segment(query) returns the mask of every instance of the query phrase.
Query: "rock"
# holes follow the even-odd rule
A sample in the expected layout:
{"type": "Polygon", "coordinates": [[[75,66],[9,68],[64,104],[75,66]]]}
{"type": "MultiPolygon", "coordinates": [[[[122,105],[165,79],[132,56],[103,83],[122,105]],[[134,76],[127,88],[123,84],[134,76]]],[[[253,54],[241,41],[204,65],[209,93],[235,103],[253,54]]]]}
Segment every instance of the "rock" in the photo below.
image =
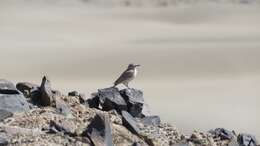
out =
{"type": "Polygon", "coordinates": [[[40,89],[41,93],[40,104],[44,106],[50,106],[53,102],[54,98],[53,100],[53,95],[51,87],[51,84],[49,80],[45,75],[42,80],[41,86],[40,89]]]}
{"type": "Polygon", "coordinates": [[[255,136],[248,134],[239,134],[237,138],[237,140],[240,145],[241,146],[257,146],[258,144],[257,140],[256,140],[255,136]]]}
{"type": "Polygon", "coordinates": [[[0,79],[0,93],[3,94],[18,94],[19,93],[14,85],[14,84],[9,81],[4,79],[0,79]]]}
{"type": "Polygon", "coordinates": [[[30,110],[29,105],[22,93],[20,93],[12,83],[6,80],[2,79],[0,79],[0,109],[8,111],[13,113],[18,112],[22,112],[30,110]]]}
{"type": "Polygon", "coordinates": [[[41,88],[36,88],[38,89],[32,89],[30,95],[29,96],[31,100],[32,103],[37,105],[41,105],[41,94],[42,96],[40,89],[41,88]]]}
{"type": "Polygon", "coordinates": [[[159,126],[161,122],[160,117],[158,116],[149,116],[139,119],[140,123],[144,124],[144,125],[159,126]]]}
{"type": "Polygon", "coordinates": [[[55,106],[59,113],[65,116],[70,117],[72,116],[71,109],[70,111],[70,106],[64,101],[62,99],[56,98],[55,102],[55,106]]]}
{"type": "Polygon", "coordinates": [[[0,146],[7,146],[8,144],[8,140],[6,138],[0,137],[0,146]]]}
{"type": "Polygon", "coordinates": [[[72,91],[68,93],[68,96],[79,96],[79,93],[76,91],[72,91]]]}
{"type": "Polygon", "coordinates": [[[86,95],[82,93],[80,93],[79,96],[79,100],[81,104],[85,104],[87,100],[86,95]]]}
{"type": "Polygon", "coordinates": [[[23,93],[25,97],[29,97],[30,93],[31,95],[32,90],[41,88],[37,85],[32,83],[26,82],[20,82],[16,84],[16,87],[19,91],[23,93]]]}
{"type": "Polygon", "coordinates": [[[213,130],[210,130],[209,133],[211,133],[214,137],[218,137],[222,140],[230,140],[234,138],[234,134],[230,131],[223,128],[217,128],[213,130]]]}
{"type": "Polygon", "coordinates": [[[102,110],[107,111],[114,109],[118,111],[127,110],[127,105],[125,101],[121,95],[120,94],[118,88],[110,87],[112,88],[99,89],[97,95],[97,96],[99,100],[99,105],[101,106],[102,110]]]}
{"type": "Polygon", "coordinates": [[[153,115],[151,113],[151,110],[148,104],[146,103],[143,104],[142,115],[144,117],[153,115]]]}
{"type": "Polygon", "coordinates": [[[14,114],[10,112],[2,109],[0,109],[0,121],[2,121],[7,118],[10,117],[14,116],[12,115],[14,114]]]}
{"type": "Polygon", "coordinates": [[[139,135],[140,133],[140,129],[139,129],[137,121],[126,111],[122,111],[122,115],[123,125],[130,131],[135,134],[139,135]]]}
{"type": "Polygon", "coordinates": [[[113,146],[112,130],[110,124],[110,120],[108,116],[100,113],[96,115],[87,128],[86,131],[83,132],[82,135],[85,136],[87,135],[90,139],[93,144],[93,145],[98,146],[113,146]]]}
{"type": "Polygon", "coordinates": [[[124,89],[120,91],[120,93],[127,103],[128,111],[132,116],[137,117],[141,117],[142,110],[143,108],[144,100],[142,91],[135,89],[132,88],[128,89],[124,89]]]}
{"type": "Polygon", "coordinates": [[[99,108],[99,99],[96,95],[96,97],[90,98],[86,100],[85,105],[90,108],[99,108]]]}
{"type": "Polygon", "coordinates": [[[50,123],[50,129],[55,129],[55,131],[62,132],[65,134],[73,135],[75,134],[76,126],[74,123],[67,120],[63,120],[56,122],[58,121],[55,121],[51,120],[50,123]]]}

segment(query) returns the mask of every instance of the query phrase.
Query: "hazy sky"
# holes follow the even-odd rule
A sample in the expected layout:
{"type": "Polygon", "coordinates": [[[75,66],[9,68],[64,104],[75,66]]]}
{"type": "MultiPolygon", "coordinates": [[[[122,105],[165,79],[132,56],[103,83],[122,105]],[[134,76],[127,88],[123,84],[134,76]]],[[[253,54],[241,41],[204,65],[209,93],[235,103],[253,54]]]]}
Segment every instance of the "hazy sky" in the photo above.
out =
{"type": "Polygon", "coordinates": [[[53,4],[18,1],[0,1],[0,55],[1,77],[17,82],[22,80],[40,82],[42,75],[47,74],[51,79],[55,88],[65,91],[77,89],[86,93],[94,92],[98,88],[108,87],[126,67],[129,62],[138,63],[142,65],[139,76],[131,85],[144,91],[146,100],[151,106],[155,113],[159,113],[164,120],[176,124],[182,131],[189,131],[197,128],[203,130],[220,126],[254,134],[260,137],[259,128],[259,114],[260,68],[260,5],[202,4],[154,8],[150,7],[108,7],[76,3],[72,4],[57,3],[53,4]]]}

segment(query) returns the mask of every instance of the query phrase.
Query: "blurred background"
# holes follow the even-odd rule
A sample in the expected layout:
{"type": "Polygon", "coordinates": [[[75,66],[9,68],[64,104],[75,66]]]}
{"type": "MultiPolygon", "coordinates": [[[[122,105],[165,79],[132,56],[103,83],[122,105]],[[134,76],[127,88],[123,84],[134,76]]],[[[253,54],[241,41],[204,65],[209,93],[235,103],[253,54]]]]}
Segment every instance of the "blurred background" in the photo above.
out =
{"type": "Polygon", "coordinates": [[[138,76],[129,86],[143,90],[145,99],[150,106],[154,114],[159,114],[164,121],[174,124],[183,132],[188,133],[195,129],[205,131],[214,128],[221,127],[240,132],[251,133],[260,138],[259,117],[260,101],[260,2],[256,0],[0,0],[0,64],[1,68],[0,77],[16,82],[21,81],[27,81],[40,84],[42,75],[48,75],[52,82],[53,87],[65,93],[72,90],[77,90],[88,95],[100,88],[109,87],[127,66],[130,63],[142,64],[138,76]]]}

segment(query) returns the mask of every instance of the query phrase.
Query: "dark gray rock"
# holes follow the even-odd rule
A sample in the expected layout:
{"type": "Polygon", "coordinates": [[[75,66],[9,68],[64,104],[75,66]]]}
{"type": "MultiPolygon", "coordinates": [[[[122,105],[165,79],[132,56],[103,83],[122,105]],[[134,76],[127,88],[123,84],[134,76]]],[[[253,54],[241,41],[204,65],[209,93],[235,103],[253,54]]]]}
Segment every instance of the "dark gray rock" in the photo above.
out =
{"type": "Polygon", "coordinates": [[[22,93],[17,90],[13,83],[10,82],[6,80],[2,79],[0,79],[0,109],[8,111],[13,113],[17,112],[21,112],[28,111],[29,109],[29,105],[22,93]]]}
{"type": "Polygon", "coordinates": [[[88,136],[90,139],[93,145],[98,146],[113,146],[112,129],[111,130],[110,120],[108,116],[100,113],[96,115],[87,128],[82,134],[82,136],[88,136]]]}
{"type": "Polygon", "coordinates": [[[99,89],[97,95],[98,101],[99,99],[99,104],[102,108],[102,110],[107,111],[114,109],[118,111],[127,110],[127,105],[125,101],[121,95],[120,94],[118,88],[110,87],[112,88],[99,89]]]}
{"type": "Polygon", "coordinates": [[[14,114],[10,112],[2,109],[0,109],[0,121],[2,121],[7,118],[10,117],[14,116],[12,115],[14,114]]]}
{"type": "Polygon", "coordinates": [[[51,85],[50,81],[49,80],[45,75],[42,80],[41,86],[40,88],[41,96],[40,100],[40,104],[44,106],[50,106],[53,102],[53,96],[54,96],[52,92],[51,85]]]}
{"type": "Polygon", "coordinates": [[[141,117],[142,113],[143,106],[144,102],[143,94],[142,91],[136,89],[130,88],[131,89],[126,88],[128,89],[124,89],[120,91],[120,93],[127,103],[128,111],[132,116],[137,117],[141,117]]]}
{"type": "Polygon", "coordinates": [[[229,140],[233,139],[235,135],[234,136],[233,132],[223,128],[217,128],[213,130],[210,130],[209,133],[211,133],[214,137],[218,137],[222,140],[229,140]]]}
{"type": "Polygon", "coordinates": [[[32,103],[36,105],[41,105],[41,94],[42,96],[40,89],[40,88],[36,89],[32,89],[30,95],[29,96],[31,100],[32,103]]]}
{"type": "Polygon", "coordinates": [[[139,135],[140,131],[140,128],[138,127],[136,119],[135,120],[133,116],[126,111],[122,111],[122,115],[123,125],[130,131],[135,134],[139,135]]]}
{"type": "Polygon", "coordinates": [[[96,97],[90,98],[86,100],[85,105],[90,108],[99,108],[99,99],[96,95],[96,97]]]}
{"type": "Polygon", "coordinates": [[[244,133],[238,135],[237,140],[240,145],[241,146],[257,146],[258,144],[257,140],[256,140],[255,136],[248,134],[242,134],[244,133]]]}
{"type": "Polygon", "coordinates": [[[0,146],[7,146],[8,144],[8,140],[6,138],[2,137],[0,137],[0,146]]]}
{"type": "Polygon", "coordinates": [[[61,99],[57,98],[55,101],[55,105],[57,110],[60,114],[64,114],[63,115],[68,117],[72,115],[70,107],[66,102],[61,99]]]}
{"type": "Polygon", "coordinates": [[[29,97],[32,91],[33,90],[41,88],[37,85],[32,83],[26,82],[20,82],[16,84],[16,88],[21,92],[23,93],[25,97],[29,97]]]}
{"type": "Polygon", "coordinates": [[[82,93],[80,93],[79,96],[79,100],[81,104],[85,104],[87,100],[86,95],[82,93]]]}
{"type": "Polygon", "coordinates": [[[160,117],[158,116],[149,116],[139,119],[140,122],[145,125],[152,126],[159,126],[161,122],[160,117]]]}
{"type": "Polygon", "coordinates": [[[68,93],[68,96],[79,96],[79,93],[76,91],[72,91],[68,93]]]}

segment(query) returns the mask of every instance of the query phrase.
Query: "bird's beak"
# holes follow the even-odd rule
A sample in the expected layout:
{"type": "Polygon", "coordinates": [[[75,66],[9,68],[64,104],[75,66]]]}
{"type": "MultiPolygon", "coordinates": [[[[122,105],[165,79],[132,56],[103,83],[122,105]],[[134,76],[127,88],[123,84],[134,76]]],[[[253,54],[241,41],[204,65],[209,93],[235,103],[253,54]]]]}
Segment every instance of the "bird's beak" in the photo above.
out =
{"type": "Polygon", "coordinates": [[[138,64],[136,65],[134,66],[137,67],[142,66],[138,64]]]}

